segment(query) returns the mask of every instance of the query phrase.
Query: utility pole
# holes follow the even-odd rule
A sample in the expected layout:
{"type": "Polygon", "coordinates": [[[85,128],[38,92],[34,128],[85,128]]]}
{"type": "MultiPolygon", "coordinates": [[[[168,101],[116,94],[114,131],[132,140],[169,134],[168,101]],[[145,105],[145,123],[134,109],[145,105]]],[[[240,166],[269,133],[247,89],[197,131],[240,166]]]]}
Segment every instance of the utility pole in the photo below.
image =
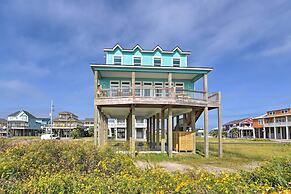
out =
{"type": "Polygon", "coordinates": [[[51,100],[50,116],[50,132],[52,135],[53,121],[53,115],[54,109],[53,100],[51,100]]]}

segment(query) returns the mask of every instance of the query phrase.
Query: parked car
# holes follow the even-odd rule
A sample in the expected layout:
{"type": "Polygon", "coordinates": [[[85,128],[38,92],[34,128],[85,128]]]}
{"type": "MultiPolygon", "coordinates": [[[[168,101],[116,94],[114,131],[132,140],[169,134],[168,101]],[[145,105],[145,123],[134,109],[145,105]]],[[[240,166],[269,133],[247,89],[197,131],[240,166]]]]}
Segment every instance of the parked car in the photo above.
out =
{"type": "Polygon", "coordinates": [[[60,137],[54,134],[44,134],[42,135],[41,136],[41,140],[56,140],[60,139],[60,137]]]}

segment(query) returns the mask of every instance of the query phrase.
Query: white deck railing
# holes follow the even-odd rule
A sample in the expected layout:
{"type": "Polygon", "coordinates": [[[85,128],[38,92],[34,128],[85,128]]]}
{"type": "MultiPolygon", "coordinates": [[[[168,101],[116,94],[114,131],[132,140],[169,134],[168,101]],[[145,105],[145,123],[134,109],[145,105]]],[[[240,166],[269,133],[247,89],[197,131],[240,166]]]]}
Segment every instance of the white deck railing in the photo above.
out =
{"type": "MultiPolygon", "coordinates": [[[[127,87],[123,88],[115,88],[105,89],[97,91],[97,97],[100,98],[120,98],[127,97],[146,98],[150,97],[159,98],[172,98],[184,100],[197,100],[206,101],[206,93],[201,91],[188,90],[177,88],[170,88],[148,87],[138,87],[134,90],[130,87],[127,87]]],[[[208,101],[216,102],[220,101],[219,100],[218,92],[207,93],[208,95],[208,101]]]]}
{"type": "Polygon", "coordinates": [[[270,123],[265,123],[264,126],[267,127],[278,127],[283,126],[281,127],[287,126],[291,126],[291,122],[277,122],[273,123],[274,122],[270,123]]]}

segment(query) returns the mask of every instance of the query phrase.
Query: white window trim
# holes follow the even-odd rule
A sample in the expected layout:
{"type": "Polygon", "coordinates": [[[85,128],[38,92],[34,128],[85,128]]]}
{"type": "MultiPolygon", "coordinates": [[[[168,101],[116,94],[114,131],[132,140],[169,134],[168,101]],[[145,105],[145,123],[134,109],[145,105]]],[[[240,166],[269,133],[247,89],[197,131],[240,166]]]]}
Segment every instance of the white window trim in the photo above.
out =
{"type": "Polygon", "coordinates": [[[141,85],[138,86],[142,86],[142,82],[140,81],[135,81],[135,85],[137,86],[137,83],[141,85]]]}
{"type": "Polygon", "coordinates": [[[146,84],[150,83],[151,85],[149,86],[153,86],[153,83],[150,81],[143,81],[142,86],[146,86],[143,84],[148,83],[146,84]]]}
{"type": "MultiPolygon", "coordinates": [[[[157,58],[161,59],[161,65],[160,66],[163,66],[163,58],[159,56],[156,56],[152,57],[152,63],[154,67],[155,65],[154,62],[155,58],[157,58]]],[[[158,66],[156,66],[156,67],[160,67],[158,66]]]]}
{"type": "Polygon", "coordinates": [[[140,66],[142,66],[143,62],[143,57],[141,56],[133,56],[132,59],[132,63],[135,67],[134,61],[134,57],[138,57],[141,58],[141,62],[140,66]]]}
{"type": "Polygon", "coordinates": [[[161,84],[162,88],[164,84],[162,83],[164,82],[154,82],[154,85],[156,85],[156,83],[159,84],[161,84]]]}
{"type": "Polygon", "coordinates": [[[121,81],[121,85],[120,83],[121,89],[123,86],[127,86],[130,87],[131,85],[131,81],[128,81],[125,80],[121,81]],[[125,83],[126,81],[126,85],[125,83]]]}
{"type": "Polygon", "coordinates": [[[110,87],[111,89],[112,82],[118,82],[118,88],[120,88],[120,81],[118,80],[110,80],[110,87]]]}
{"type": "Polygon", "coordinates": [[[174,68],[174,59],[179,59],[180,61],[180,65],[177,67],[181,67],[182,62],[181,57],[172,57],[172,65],[174,68]]]}
{"type": "Polygon", "coordinates": [[[175,82],[175,92],[177,88],[182,88],[182,93],[183,93],[185,88],[184,83],[185,82],[175,82]],[[183,86],[177,86],[177,84],[181,84],[183,86]]]}
{"type": "Polygon", "coordinates": [[[121,57],[121,64],[119,65],[123,65],[123,55],[118,55],[113,55],[113,63],[114,65],[118,65],[120,64],[115,64],[114,59],[115,56],[117,57],[121,57]]]}

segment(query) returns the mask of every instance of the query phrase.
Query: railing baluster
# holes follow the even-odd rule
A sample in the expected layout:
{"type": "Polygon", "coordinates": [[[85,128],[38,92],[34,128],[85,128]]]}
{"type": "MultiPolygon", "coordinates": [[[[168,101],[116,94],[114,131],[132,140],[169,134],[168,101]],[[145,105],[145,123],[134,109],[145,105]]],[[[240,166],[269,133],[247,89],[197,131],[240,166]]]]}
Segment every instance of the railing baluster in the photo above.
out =
{"type": "MultiPolygon", "coordinates": [[[[204,98],[204,92],[200,91],[188,90],[184,89],[184,90],[173,88],[148,87],[140,87],[136,88],[136,96],[143,98],[150,97],[167,97],[176,99],[181,100],[207,100],[205,99],[204,98]]],[[[102,90],[101,94],[98,93],[98,98],[109,98],[128,97],[132,97],[133,91],[131,87],[128,87],[124,88],[114,88],[106,89],[102,90]]],[[[208,93],[208,101],[215,102],[219,101],[218,97],[218,93],[208,93]]]]}

